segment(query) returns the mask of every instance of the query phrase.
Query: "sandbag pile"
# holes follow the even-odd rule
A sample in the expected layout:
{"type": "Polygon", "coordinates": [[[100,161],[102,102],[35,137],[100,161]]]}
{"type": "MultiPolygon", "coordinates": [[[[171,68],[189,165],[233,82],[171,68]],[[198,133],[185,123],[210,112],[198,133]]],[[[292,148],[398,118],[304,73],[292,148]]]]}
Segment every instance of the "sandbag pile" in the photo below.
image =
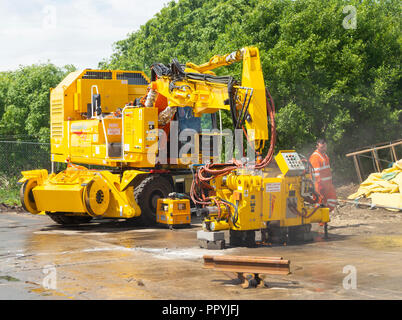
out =
{"type": "Polygon", "coordinates": [[[357,192],[348,196],[348,199],[358,199],[363,197],[371,199],[373,205],[379,205],[394,208],[400,208],[402,211],[402,159],[394,163],[392,167],[384,170],[380,173],[372,173],[360,186],[357,192]]]}

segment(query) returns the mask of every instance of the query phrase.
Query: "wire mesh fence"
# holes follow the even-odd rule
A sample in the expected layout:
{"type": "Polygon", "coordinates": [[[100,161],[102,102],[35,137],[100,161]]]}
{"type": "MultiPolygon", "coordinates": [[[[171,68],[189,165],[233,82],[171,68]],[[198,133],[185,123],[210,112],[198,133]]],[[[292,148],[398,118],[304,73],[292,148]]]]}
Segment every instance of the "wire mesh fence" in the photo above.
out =
{"type": "Polygon", "coordinates": [[[0,141],[0,175],[1,175],[7,178],[11,178],[21,176],[21,171],[37,169],[51,169],[50,154],[50,144],[45,143],[22,141],[0,141]]]}

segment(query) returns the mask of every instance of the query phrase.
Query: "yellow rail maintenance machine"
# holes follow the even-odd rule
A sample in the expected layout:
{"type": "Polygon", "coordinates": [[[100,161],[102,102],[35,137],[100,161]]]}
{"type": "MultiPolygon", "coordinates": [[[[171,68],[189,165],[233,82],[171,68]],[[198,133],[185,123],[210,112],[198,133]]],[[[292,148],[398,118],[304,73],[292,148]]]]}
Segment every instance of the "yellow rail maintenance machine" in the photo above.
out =
{"type": "Polygon", "coordinates": [[[219,230],[230,229],[231,244],[254,242],[256,230],[260,230],[272,237],[294,228],[307,232],[312,223],[329,222],[328,208],[320,207],[315,203],[313,185],[308,167],[294,150],[280,151],[274,158],[274,149],[276,137],[273,100],[265,87],[258,48],[247,47],[228,54],[214,56],[206,63],[198,65],[189,62],[185,66],[175,60],[169,65],[153,64],[150,79],[141,71],[105,70],[84,70],[70,73],[50,94],[51,155],[52,172],[42,169],[22,172],[20,197],[23,207],[33,214],[44,213],[59,224],[76,224],[89,222],[93,218],[131,219],[145,225],[154,225],[157,221],[158,204],[182,201],[168,197],[174,192],[191,200],[192,210],[204,215],[202,242],[212,242],[218,239],[208,238],[219,230]],[[233,128],[245,135],[249,144],[256,155],[255,159],[240,157],[222,163],[218,153],[211,151],[210,144],[203,144],[230,135],[222,126],[221,112],[231,115],[233,128]],[[242,61],[242,74],[240,82],[231,76],[218,76],[211,70],[242,61]],[[263,157],[262,152],[271,133],[267,156],[263,157]],[[60,171],[56,170],[60,163],[68,164],[60,171]]]}

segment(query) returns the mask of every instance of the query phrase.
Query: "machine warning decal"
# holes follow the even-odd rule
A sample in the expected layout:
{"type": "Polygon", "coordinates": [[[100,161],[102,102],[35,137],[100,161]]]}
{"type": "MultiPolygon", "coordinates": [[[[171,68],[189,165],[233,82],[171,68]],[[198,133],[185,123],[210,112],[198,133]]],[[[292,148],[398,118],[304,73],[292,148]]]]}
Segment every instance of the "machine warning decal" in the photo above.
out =
{"type": "Polygon", "coordinates": [[[83,124],[79,123],[81,124],[72,124],[71,126],[71,130],[86,130],[87,128],[87,124],[83,124]]]}
{"type": "Polygon", "coordinates": [[[266,186],[266,192],[280,192],[281,190],[281,183],[267,183],[266,186]]]}
{"type": "Polygon", "coordinates": [[[107,134],[110,135],[118,135],[122,134],[120,132],[120,128],[108,128],[107,130],[107,134]]]}

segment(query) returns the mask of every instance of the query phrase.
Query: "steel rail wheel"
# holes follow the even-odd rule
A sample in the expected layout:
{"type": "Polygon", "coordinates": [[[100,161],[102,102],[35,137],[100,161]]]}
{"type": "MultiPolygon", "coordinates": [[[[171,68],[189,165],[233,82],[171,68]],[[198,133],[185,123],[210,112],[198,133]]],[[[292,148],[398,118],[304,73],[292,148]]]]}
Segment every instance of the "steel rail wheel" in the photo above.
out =
{"type": "Polygon", "coordinates": [[[106,183],[101,177],[96,177],[88,183],[84,190],[83,195],[83,201],[89,215],[93,217],[101,216],[105,213],[109,206],[110,200],[110,190],[106,183]]]}
{"type": "Polygon", "coordinates": [[[27,211],[33,214],[37,214],[40,212],[37,208],[32,190],[37,186],[37,181],[32,179],[27,179],[22,185],[20,189],[20,198],[23,208],[27,211]]]}

